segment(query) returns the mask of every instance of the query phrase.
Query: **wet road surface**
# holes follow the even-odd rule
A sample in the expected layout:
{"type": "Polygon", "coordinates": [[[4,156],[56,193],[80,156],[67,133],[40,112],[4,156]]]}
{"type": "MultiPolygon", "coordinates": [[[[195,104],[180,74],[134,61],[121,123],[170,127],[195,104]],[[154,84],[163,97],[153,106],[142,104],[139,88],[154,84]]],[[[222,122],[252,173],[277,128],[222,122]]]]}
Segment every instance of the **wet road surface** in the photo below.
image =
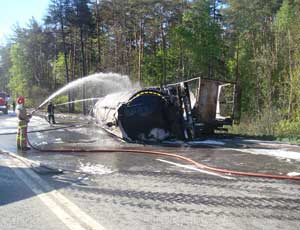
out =
{"type": "MultiPolygon", "coordinates": [[[[56,174],[49,171],[37,170],[41,178],[54,189],[58,191],[88,215],[107,229],[300,229],[300,182],[291,180],[280,180],[234,176],[230,175],[213,175],[208,172],[199,172],[185,162],[170,158],[140,154],[116,153],[62,153],[40,152],[32,150],[25,153],[18,153],[27,159],[41,162],[51,167],[64,169],[64,173],[56,174]]],[[[300,147],[284,143],[266,142],[251,140],[222,138],[191,143],[187,146],[177,147],[146,146],[123,143],[112,138],[103,131],[91,124],[80,127],[73,127],[44,132],[30,133],[31,143],[43,149],[60,148],[88,149],[107,148],[128,148],[156,150],[179,154],[208,165],[227,169],[283,175],[300,172],[300,147]]],[[[6,116],[0,114],[0,134],[11,132],[15,130],[15,118],[13,113],[6,116]]],[[[15,135],[0,135],[1,140],[0,149],[16,153],[15,144],[15,135]]],[[[52,128],[43,118],[35,117],[30,124],[30,130],[52,128]]],[[[87,120],[76,117],[70,119],[60,116],[57,120],[61,123],[53,127],[57,128],[75,121],[86,124],[87,120]]],[[[7,210],[17,202],[11,201],[1,206],[0,210],[7,210]]],[[[29,198],[25,197],[19,200],[25,203],[29,198]]]]}

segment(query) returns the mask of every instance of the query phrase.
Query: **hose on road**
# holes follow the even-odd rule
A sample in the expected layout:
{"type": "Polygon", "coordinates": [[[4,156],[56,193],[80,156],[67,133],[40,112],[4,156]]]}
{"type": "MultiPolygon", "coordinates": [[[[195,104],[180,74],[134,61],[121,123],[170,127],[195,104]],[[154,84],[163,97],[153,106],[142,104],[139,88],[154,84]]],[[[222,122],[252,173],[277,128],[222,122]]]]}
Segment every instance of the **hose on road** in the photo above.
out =
{"type": "Polygon", "coordinates": [[[190,158],[176,154],[166,152],[158,151],[147,150],[137,149],[113,148],[107,149],[94,149],[90,150],[84,149],[41,149],[31,144],[31,143],[28,139],[28,144],[34,149],[41,152],[46,152],[69,153],[73,153],[77,152],[84,153],[124,153],[141,154],[154,155],[158,156],[174,158],[182,161],[191,164],[200,169],[214,172],[223,174],[232,175],[243,176],[256,177],[274,179],[285,179],[300,180],[300,176],[296,176],[278,175],[258,173],[238,171],[218,168],[210,166],[205,165],[201,163],[197,162],[190,158]]]}
{"type": "MultiPolygon", "coordinates": [[[[206,165],[195,161],[190,158],[176,154],[166,152],[136,149],[115,148],[105,149],[94,149],[90,150],[84,149],[41,149],[36,146],[32,145],[28,138],[28,143],[31,148],[41,152],[46,152],[69,153],[73,153],[77,152],[84,153],[124,153],[141,154],[154,155],[158,156],[174,158],[188,163],[193,165],[198,168],[201,169],[218,173],[230,175],[244,176],[265,178],[272,179],[283,179],[296,180],[300,180],[300,176],[295,176],[279,175],[259,173],[249,172],[238,171],[226,169],[219,168],[206,165]]],[[[33,132],[39,132],[55,130],[55,129],[50,129],[30,131],[33,132]]],[[[67,127],[61,127],[56,129],[69,128],[67,127]]],[[[38,108],[33,111],[35,112],[40,109],[38,108]]],[[[76,127],[75,125],[68,127],[76,127]]],[[[0,134],[1,136],[6,134],[0,134]]],[[[10,134],[12,133],[7,133],[10,134]]]]}
{"type": "MultiPolygon", "coordinates": [[[[58,127],[54,127],[45,129],[41,129],[29,131],[26,132],[28,133],[32,133],[43,132],[47,132],[57,130],[69,128],[78,128],[86,126],[88,124],[78,124],[77,122],[77,124],[62,126],[58,127]]],[[[10,132],[0,133],[0,136],[7,135],[15,135],[18,133],[14,131],[15,132],[10,132]]]]}

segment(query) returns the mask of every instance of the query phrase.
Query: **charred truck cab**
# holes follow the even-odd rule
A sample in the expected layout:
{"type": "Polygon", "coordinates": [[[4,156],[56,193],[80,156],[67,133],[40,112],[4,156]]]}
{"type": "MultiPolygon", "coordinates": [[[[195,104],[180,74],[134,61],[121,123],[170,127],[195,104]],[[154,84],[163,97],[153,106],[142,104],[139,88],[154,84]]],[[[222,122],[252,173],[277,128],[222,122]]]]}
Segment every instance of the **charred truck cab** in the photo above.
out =
{"type": "Polygon", "coordinates": [[[122,138],[129,141],[158,141],[179,139],[180,140],[189,140],[196,139],[206,134],[212,134],[216,130],[226,130],[223,125],[232,125],[234,117],[235,95],[235,82],[227,82],[201,78],[195,78],[190,80],[160,87],[145,88],[131,95],[128,100],[117,107],[115,112],[112,112],[115,121],[110,120],[109,125],[110,130],[118,128],[120,130],[122,138]]]}

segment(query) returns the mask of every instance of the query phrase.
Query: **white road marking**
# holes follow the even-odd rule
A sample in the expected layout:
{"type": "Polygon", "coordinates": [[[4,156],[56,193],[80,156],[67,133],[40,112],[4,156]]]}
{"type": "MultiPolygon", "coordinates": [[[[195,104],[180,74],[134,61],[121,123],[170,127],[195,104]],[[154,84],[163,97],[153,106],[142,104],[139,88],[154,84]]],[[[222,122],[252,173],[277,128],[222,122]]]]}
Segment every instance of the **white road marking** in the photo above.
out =
{"type": "Polygon", "coordinates": [[[13,164],[10,162],[5,161],[6,165],[10,168],[11,168],[14,173],[30,188],[45,205],[63,222],[69,229],[83,230],[86,228],[84,228],[72,217],[67,213],[59,206],[57,205],[49,195],[49,194],[44,192],[30,177],[25,174],[24,169],[26,169],[24,166],[13,164]],[[24,168],[22,169],[18,168],[20,167],[24,168]]]}
{"type": "Polygon", "coordinates": [[[300,176],[300,173],[298,172],[290,172],[286,175],[291,176],[300,176]]]}
{"type": "Polygon", "coordinates": [[[177,163],[174,162],[161,159],[156,159],[156,160],[166,163],[177,166],[178,167],[180,167],[196,171],[211,175],[217,176],[223,178],[228,179],[235,180],[235,178],[227,176],[221,175],[217,173],[212,172],[197,168],[191,165],[185,165],[177,163]]]}
{"type": "Polygon", "coordinates": [[[225,149],[221,149],[221,150],[230,151],[235,151],[253,154],[256,155],[264,155],[278,158],[279,159],[293,159],[299,161],[300,161],[300,152],[296,152],[283,149],[251,149],[253,148],[245,149],[226,148],[225,149]]]}
{"type": "Polygon", "coordinates": [[[7,164],[13,171],[41,200],[69,229],[82,230],[86,229],[99,230],[105,230],[105,228],[91,217],[84,212],[77,206],[56,190],[49,185],[49,184],[36,174],[22,162],[12,159],[7,164]],[[65,211],[66,208],[70,213],[70,214],[65,211]]]}

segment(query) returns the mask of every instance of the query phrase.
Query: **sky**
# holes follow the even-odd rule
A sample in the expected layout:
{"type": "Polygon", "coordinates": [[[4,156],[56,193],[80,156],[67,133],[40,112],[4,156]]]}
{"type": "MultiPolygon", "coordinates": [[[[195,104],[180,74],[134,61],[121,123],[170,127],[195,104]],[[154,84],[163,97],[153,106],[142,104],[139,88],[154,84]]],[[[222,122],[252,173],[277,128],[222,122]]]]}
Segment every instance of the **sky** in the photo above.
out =
{"type": "Polygon", "coordinates": [[[0,0],[0,45],[5,43],[8,37],[12,34],[12,30],[13,26],[17,23],[22,27],[27,25],[30,19],[30,18],[34,17],[38,22],[41,22],[43,18],[46,14],[49,0],[0,0]]]}

